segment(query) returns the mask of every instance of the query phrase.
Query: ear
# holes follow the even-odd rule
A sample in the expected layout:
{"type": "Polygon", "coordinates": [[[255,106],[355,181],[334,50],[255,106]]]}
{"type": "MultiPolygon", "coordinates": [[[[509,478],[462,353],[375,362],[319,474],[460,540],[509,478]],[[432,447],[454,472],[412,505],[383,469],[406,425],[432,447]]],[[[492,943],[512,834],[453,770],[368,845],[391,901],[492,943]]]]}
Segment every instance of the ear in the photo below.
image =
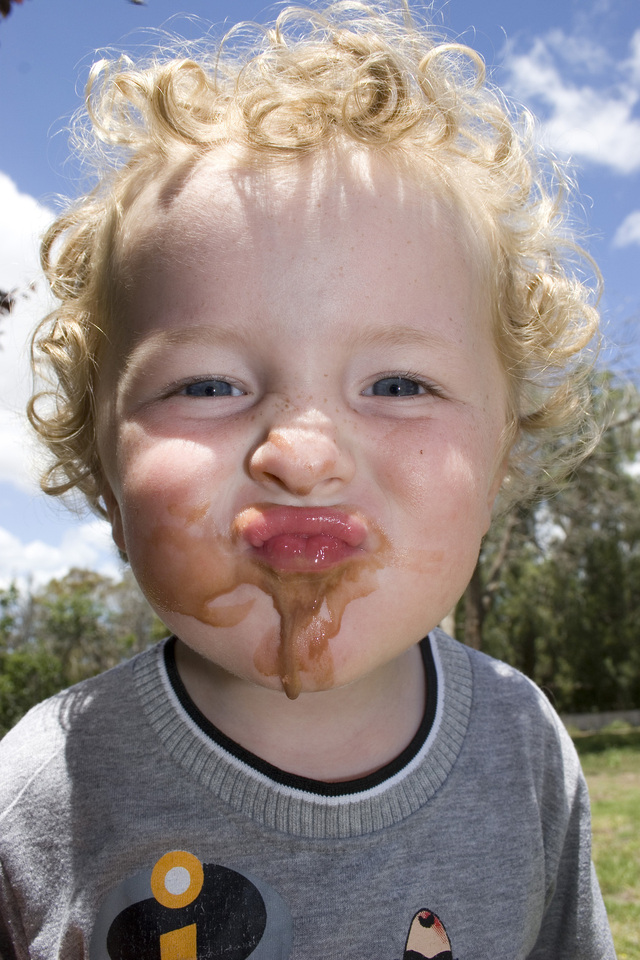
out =
{"type": "Polygon", "coordinates": [[[496,466],[490,487],[488,492],[487,503],[489,515],[489,523],[486,529],[490,526],[492,517],[494,504],[503,483],[509,471],[513,447],[517,439],[519,427],[516,419],[511,419],[503,429],[498,456],[501,458],[496,466]]]}
{"type": "Polygon", "coordinates": [[[126,555],[126,551],[122,519],[122,515],[120,509],[118,501],[111,487],[105,481],[101,494],[107,514],[108,521],[111,525],[112,537],[121,554],[126,555]]]}
{"type": "Polygon", "coordinates": [[[489,490],[488,499],[488,505],[491,512],[496,499],[509,469],[510,454],[506,454],[497,467],[489,490]]]}
{"type": "Polygon", "coordinates": [[[493,518],[493,510],[495,502],[503,482],[508,471],[509,463],[509,457],[507,454],[502,461],[497,467],[488,490],[486,504],[487,510],[485,526],[483,537],[487,533],[491,525],[493,518]]]}

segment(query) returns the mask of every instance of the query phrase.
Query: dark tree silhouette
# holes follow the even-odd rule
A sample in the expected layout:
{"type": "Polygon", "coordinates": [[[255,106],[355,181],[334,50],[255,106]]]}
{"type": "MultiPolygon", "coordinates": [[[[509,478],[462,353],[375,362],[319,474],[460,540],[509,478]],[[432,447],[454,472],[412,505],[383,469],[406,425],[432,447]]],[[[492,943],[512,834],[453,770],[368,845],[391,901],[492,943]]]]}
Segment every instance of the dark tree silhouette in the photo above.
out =
{"type": "MultiPolygon", "coordinates": [[[[17,3],[22,4],[24,0],[0,0],[0,16],[7,17],[11,11],[12,4],[17,3]]],[[[129,0],[127,1],[135,5],[146,5],[148,0],[129,0]]]]}
{"type": "MultiPolygon", "coordinates": [[[[15,305],[15,291],[7,291],[0,289],[0,314],[9,314],[15,305]]],[[[0,3],[4,1],[0,0],[0,3]]]]}
{"type": "Polygon", "coordinates": [[[23,0],[0,0],[0,16],[4,17],[8,16],[11,10],[12,3],[18,3],[22,4],[23,0]]]}

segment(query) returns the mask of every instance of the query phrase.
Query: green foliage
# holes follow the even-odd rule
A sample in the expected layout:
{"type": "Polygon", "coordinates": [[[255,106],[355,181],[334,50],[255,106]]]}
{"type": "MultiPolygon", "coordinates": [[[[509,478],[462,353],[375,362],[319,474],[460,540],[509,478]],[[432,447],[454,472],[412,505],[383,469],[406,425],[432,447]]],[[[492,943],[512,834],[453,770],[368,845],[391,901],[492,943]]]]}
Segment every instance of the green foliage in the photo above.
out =
{"type": "Polygon", "coordinates": [[[640,729],[617,730],[609,729],[595,734],[581,735],[574,738],[588,782],[592,806],[593,856],[610,922],[619,960],[632,960],[640,955],[640,729]]]}
{"type": "Polygon", "coordinates": [[[167,632],[143,598],[129,571],[117,583],[92,571],[75,569],[60,579],[54,579],[39,591],[24,596],[13,584],[0,593],[0,737],[32,706],[62,689],[113,666],[159,639],[167,632]]]}
{"type": "Polygon", "coordinates": [[[616,729],[613,724],[605,729],[596,733],[573,733],[573,740],[585,772],[591,774],[610,772],[614,770],[618,772],[635,772],[640,778],[640,728],[628,728],[616,729]]]}
{"type": "MultiPolygon", "coordinates": [[[[517,508],[499,521],[484,543],[479,566],[480,600],[481,646],[485,651],[517,666],[546,690],[559,710],[569,712],[626,709],[640,707],[640,648],[638,628],[640,621],[640,479],[628,468],[640,455],[640,395],[636,389],[618,386],[608,373],[594,383],[593,400],[598,416],[607,423],[600,444],[551,500],[517,508]]],[[[464,630],[463,610],[458,617],[458,629],[464,630]]]]}
{"type": "Polygon", "coordinates": [[[29,647],[9,653],[5,651],[0,653],[0,736],[4,735],[33,705],[52,695],[67,685],[62,665],[59,659],[45,648],[29,647]]]}

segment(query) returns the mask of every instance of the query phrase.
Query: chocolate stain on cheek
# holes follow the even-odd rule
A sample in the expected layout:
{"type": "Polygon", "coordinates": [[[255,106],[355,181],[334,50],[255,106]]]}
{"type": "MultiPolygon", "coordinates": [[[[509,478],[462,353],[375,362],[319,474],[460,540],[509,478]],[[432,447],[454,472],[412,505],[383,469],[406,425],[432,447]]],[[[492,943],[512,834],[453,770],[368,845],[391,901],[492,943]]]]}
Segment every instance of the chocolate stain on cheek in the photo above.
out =
{"type": "Polygon", "coordinates": [[[195,618],[212,627],[235,627],[243,621],[253,607],[254,599],[238,604],[216,606],[215,601],[245,584],[253,586],[270,596],[280,621],[279,633],[270,631],[259,641],[254,657],[254,667],[265,677],[279,677],[287,697],[295,700],[301,691],[303,673],[311,675],[318,690],[330,686],[335,673],[329,642],[339,632],[345,608],[352,600],[370,595],[376,588],[376,571],[385,564],[389,551],[388,541],[380,533],[378,549],[352,558],[334,568],[308,572],[279,572],[241,548],[234,539],[212,532],[205,505],[184,513],[179,507],[169,509],[170,519],[148,531],[145,569],[137,576],[148,597],[160,608],[195,618]]]}

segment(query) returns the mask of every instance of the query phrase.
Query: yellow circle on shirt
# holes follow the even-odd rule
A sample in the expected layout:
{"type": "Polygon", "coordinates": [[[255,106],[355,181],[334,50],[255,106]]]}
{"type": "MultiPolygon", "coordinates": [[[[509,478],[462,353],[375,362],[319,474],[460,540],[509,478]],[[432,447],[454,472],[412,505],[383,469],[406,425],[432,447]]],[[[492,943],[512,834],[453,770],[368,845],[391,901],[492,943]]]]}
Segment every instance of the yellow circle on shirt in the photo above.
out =
{"type": "Polygon", "coordinates": [[[151,888],[154,898],[163,906],[174,909],[188,905],[198,896],[203,886],[204,876],[202,864],[197,857],[185,851],[172,851],[165,854],[156,862],[151,875],[151,888]]]}

